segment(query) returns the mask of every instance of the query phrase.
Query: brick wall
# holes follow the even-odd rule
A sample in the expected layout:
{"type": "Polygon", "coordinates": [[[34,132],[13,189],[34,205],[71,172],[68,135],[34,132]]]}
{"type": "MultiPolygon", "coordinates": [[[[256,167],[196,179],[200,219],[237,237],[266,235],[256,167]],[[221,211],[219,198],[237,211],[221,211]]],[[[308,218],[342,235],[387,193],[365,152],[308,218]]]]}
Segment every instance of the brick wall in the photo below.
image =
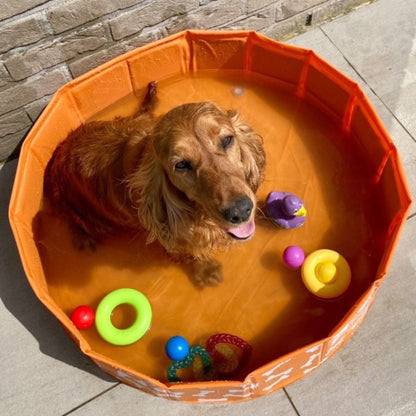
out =
{"type": "Polygon", "coordinates": [[[345,12],[367,0],[135,0],[4,0],[0,9],[0,161],[6,159],[28,131],[54,92],[62,85],[92,68],[122,53],[170,34],[186,29],[234,29],[255,30],[275,39],[283,39],[345,12]]]}

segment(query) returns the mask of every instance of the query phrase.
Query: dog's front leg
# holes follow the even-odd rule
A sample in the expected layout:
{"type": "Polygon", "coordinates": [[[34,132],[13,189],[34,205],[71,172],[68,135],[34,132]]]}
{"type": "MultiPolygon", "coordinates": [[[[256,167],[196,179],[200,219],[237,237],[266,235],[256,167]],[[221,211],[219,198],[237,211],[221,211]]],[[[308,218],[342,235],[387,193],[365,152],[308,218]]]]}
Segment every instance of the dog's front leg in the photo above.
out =
{"type": "Polygon", "coordinates": [[[193,279],[196,284],[201,287],[208,286],[215,286],[223,281],[222,268],[221,264],[216,260],[212,258],[205,258],[201,259],[194,259],[192,263],[192,271],[193,279]]]}

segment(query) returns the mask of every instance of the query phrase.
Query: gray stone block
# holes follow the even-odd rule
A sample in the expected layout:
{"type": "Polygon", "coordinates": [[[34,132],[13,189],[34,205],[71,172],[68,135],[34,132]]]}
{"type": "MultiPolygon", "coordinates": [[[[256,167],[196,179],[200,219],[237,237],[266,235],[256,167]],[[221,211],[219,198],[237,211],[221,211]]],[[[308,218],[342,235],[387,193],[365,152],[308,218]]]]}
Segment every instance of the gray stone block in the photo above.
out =
{"type": "Polygon", "coordinates": [[[5,67],[3,63],[0,63],[0,87],[1,87],[7,84],[8,81],[10,81],[10,78],[5,67]]]}
{"type": "MultiPolygon", "coordinates": [[[[363,4],[366,0],[327,0],[314,7],[313,6],[306,9],[302,7],[302,2],[286,3],[278,11],[276,18],[277,22],[268,28],[262,31],[263,34],[274,39],[281,40],[295,36],[308,30],[311,26],[315,26],[335,17],[348,12],[353,8],[363,4]],[[307,25],[308,15],[311,15],[311,22],[307,25]]],[[[311,6],[316,0],[308,0],[311,6]]]]}
{"type": "Polygon", "coordinates": [[[191,10],[196,9],[199,5],[198,0],[184,0],[180,3],[174,0],[157,0],[143,7],[138,8],[122,14],[114,18],[109,20],[111,31],[114,39],[118,40],[139,32],[146,27],[152,26],[157,24],[174,16],[184,14],[191,10]]]}
{"type": "Polygon", "coordinates": [[[275,5],[262,10],[250,16],[237,21],[229,26],[229,29],[236,30],[250,30],[259,31],[270,26],[275,22],[276,9],[275,5]]]}
{"type": "Polygon", "coordinates": [[[272,4],[275,3],[281,4],[283,1],[281,0],[277,2],[276,1],[264,0],[248,0],[247,3],[247,7],[248,13],[254,12],[255,11],[272,4]]]}
{"type": "Polygon", "coordinates": [[[49,9],[48,16],[50,23],[55,34],[58,34],[86,23],[109,13],[129,7],[133,5],[141,3],[144,0],[115,0],[111,1],[93,0],[86,1],[84,0],[73,0],[58,5],[49,9]]]}
{"type": "Polygon", "coordinates": [[[31,44],[47,36],[47,34],[42,23],[43,19],[41,13],[36,15],[21,19],[5,24],[0,25],[0,52],[5,52],[16,47],[31,44]]]}
{"type": "Polygon", "coordinates": [[[69,68],[74,78],[79,76],[100,65],[127,51],[124,45],[116,43],[111,46],[80,58],[75,60],[69,64],[69,68]]]}
{"type": "Polygon", "coordinates": [[[14,80],[21,80],[42,70],[53,66],[73,58],[80,54],[96,50],[107,42],[107,38],[105,28],[100,24],[76,32],[60,38],[57,38],[24,51],[19,51],[5,61],[5,65],[14,80]]]}
{"type": "Polygon", "coordinates": [[[26,112],[32,121],[33,122],[35,121],[46,106],[52,97],[52,95],[47,95],[31,103],[30,103],[24,107],[26,112]]]}
{"type": "Polygon", "coordinates": [[[29,129],[29,127],[27,127],[22,130],[4,137],[0,138],[0,161],[3,161],[7,159],[19,143],[25,136],[29,129]]]}
{"type": "Polygon", "coordinates": [[[28,127],[32,124],[31,121],[25,111],[19,109],[18,111],[10,113],[0,117],[0,139],[10,134],[12,134],[22,130],[28,127]]]}
{"type": "Polygon", "coordinates": [[[31,9],[39,5],[43,4],[47,2],[47,0],[20,0],[18,1],[4,1],[0,9],[0,20],[2,20],[26,11],[31,9]]]}
{"type": "Polygon", "coordinates": [[[56,91],[60,87],[70,80],[70,77],[65,67],[60,67],[48,72],[44,73],[28,78],[27,80],[0,91],[0,114],[4,114],[20,107],[24,105],[39,99],[56,91]]]}
{"type": "Polygon", "coordinates": [[[165,25],[167,32],[171,34],[187,29],[208,29],[221,26],[233,21],[244,14],[243,3],[239,0],[219,0],[202,7],[191,13],[173,19],[165,25]]]}
{"type": "Polygon", "coordinates": [[[197,17],[196,21],[203,24],[205,28],[210,28],[217,27],[223,25],[228,22],[230,22],[244,14],[244,11],[242,2],[238,0],[221,0],[215,3],[211,3],[200,11],[198,9],[197,17]]]}
{"type": "Polygon", "coordinates": [[[157,28],[147,32],[143,31],[139,35],[131,37],[127,40],[115,42],[110,46],[72,61],[69,64],[69,68],[74,78],[79,76],[119,55],[159,39],[163,37],[166,33],[161,28],[157,28]]]}
{"type": "MultiPolygon", "coordinates": [[[[281,7],[278,8],[279,12],[276,16],[276,20],[278,21],[286,19],[306,10],[323,3],[324,2],[321,0],[287,0],[282,2],[281,3],[281,7]]],[[[346,0],[341,0],[344,2],[346,0]]],[[[340,0],[337,1],[340,2],[340,0]]]]}

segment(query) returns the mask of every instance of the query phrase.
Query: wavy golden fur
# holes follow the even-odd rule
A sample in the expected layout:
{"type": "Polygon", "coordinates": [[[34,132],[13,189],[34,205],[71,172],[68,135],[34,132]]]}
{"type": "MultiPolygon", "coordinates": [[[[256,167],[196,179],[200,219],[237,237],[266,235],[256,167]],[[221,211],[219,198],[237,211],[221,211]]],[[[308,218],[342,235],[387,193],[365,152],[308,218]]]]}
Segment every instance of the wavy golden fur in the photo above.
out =
{"type": "Polygon", "coordinates": [[[255,208],[255,193],[263,178],[265,156],[260,136],[243,123],[235,111],[225,112],[211,102],[190,103],[175,108],[157,119],[151,114],[156,101],[156,84],[151,82],[141,108],[134,116],[107,121],[93,121],[84,124],[72,132],[56,149],[45,171],[44,192],[56,214],[65,216],[75,232],[75,242],[79,247],[94,246],[97,241],[118,229],[138,231],[144,228],[148,233],[148,242],[158,240],[170,254],[182,260],[192,260],[194,281],[200,285],[215,284],[222,280],[221,266],[211,256],[213,251],[230,246],[235,239],[250,238],[255,208]]]}

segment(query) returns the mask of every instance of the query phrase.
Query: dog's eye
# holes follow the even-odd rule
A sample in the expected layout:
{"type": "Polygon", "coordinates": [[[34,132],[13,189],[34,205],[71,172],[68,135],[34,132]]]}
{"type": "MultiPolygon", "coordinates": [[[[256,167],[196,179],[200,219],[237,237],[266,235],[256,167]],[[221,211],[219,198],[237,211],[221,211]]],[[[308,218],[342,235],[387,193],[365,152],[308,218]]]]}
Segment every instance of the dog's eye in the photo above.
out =
{"type": "Polygon", "coordinates": [[[234,136],[232,135],[227,135],[221,139],[221,147],[225,150],[231,146],[234,140],[234,136]]]}
{"type": "Polygon", "coordinates": [[[182,171],[191,170],[192,168],[191,164],[189,161],[183,160],[181,161],[176,163],[174,167],[176,171],[182,171]]]}

